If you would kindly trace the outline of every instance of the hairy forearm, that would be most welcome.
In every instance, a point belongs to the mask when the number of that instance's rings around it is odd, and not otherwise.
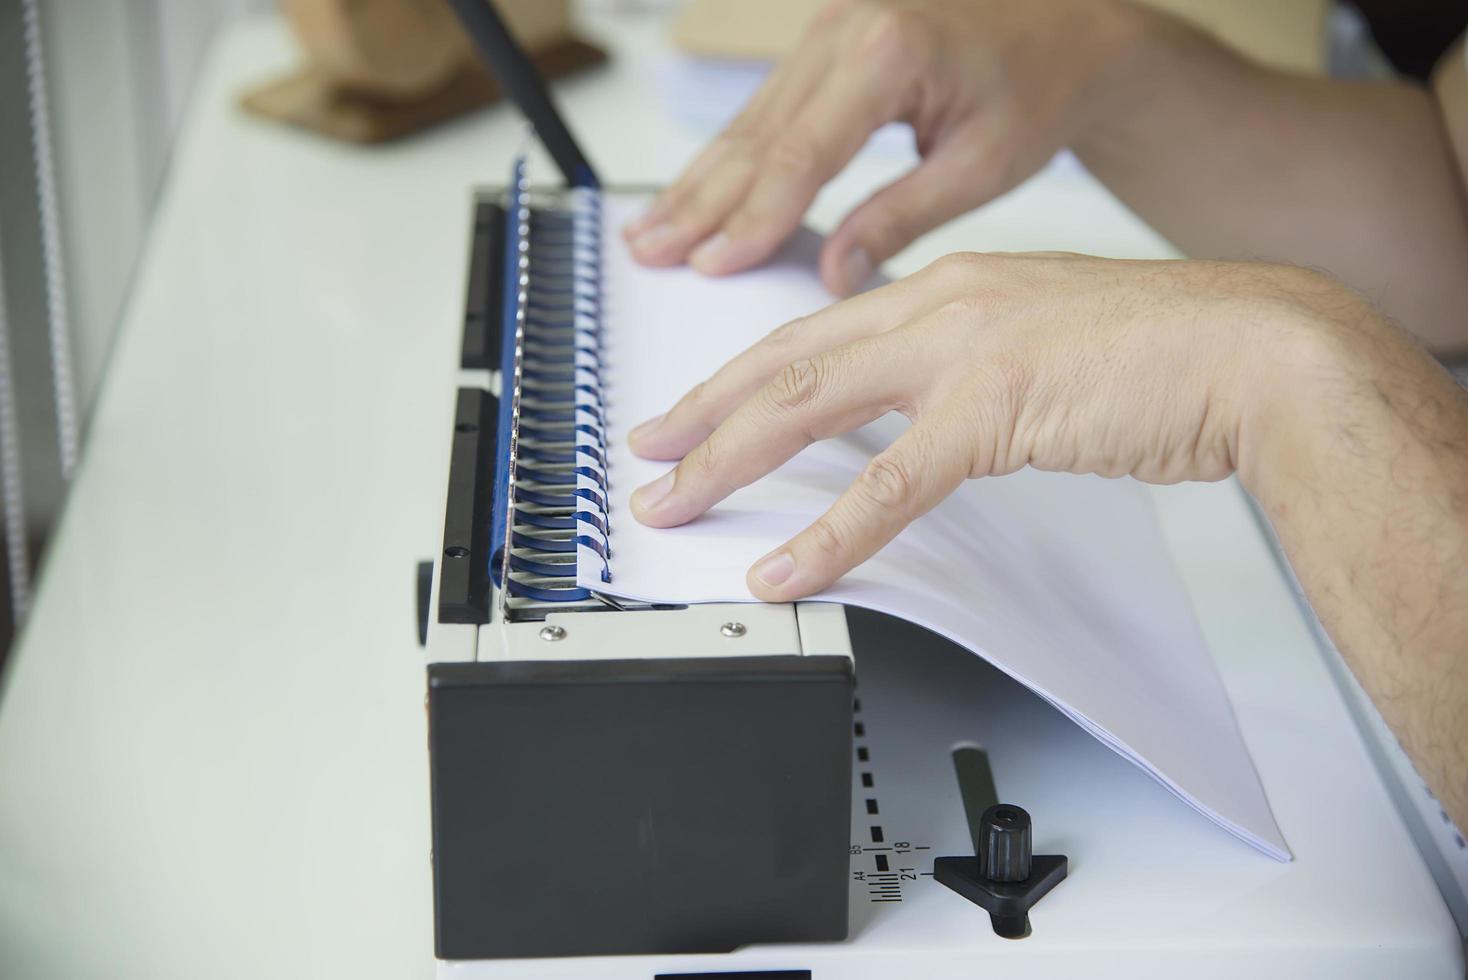
[[[1195,257],[1263,259],[1320,268],[1349,283],[1440,354],[1468,351],[1468,203],[1435,97],[1426,90],[1406,84],[1341,82],[1289,75],[1254,65],[1187,27],[1156,14],[1139,15],[1131,46],[1098,79],[1075,149],[1090,170],[1135,211],[1187,253]]]
[[[1280,353],[1277,372],[1266,382],[1277,395],[1260,398],[1256,414],[1241,428],[1239,474],[1269,516],[1315,611],[1338,649],[1448,813],[1462,827],[1468,827],[1468,398],[1446,372],[1366,305],[1346,296],[1338,302],[1332,319],[1306,328],[1302,340]]]

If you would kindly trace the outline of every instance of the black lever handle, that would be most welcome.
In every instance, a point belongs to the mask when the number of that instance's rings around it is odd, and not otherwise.
[[[1003,938],[1021,939],[1030,934],[1029,909],[1068,875],[1068,861],[1065,855],[1032,855],[1032,828],[1029,813],[1016,805],[1000,803],[989,807],[981,817],[977,856],[971,857],[938,857],[934,863],[934,876],[936,880],[989,912],[994,931]]]

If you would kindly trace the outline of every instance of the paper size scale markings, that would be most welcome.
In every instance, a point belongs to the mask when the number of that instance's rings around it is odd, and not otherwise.
[[[903,883],[916,881],[921,877],[932,877],[932,871],[919,872],[915,867],[904,867],[916,852],[930,850],[929,845],[915,845],[905,840],[888,841],[886,828],[879,820],[881,812],[869,747],[865,744],[866,733],[865,724],[861,717],[861,703],[859,698],[853,702],[855,751],[859,784],[864,791],[862,803],[865,814],[875,820],[867,828],[870,844],[852,844],[849,851],[859,866],[853,869],[853,880],[866,884],[869,901],[873,903],[897,903],[903,900]]]

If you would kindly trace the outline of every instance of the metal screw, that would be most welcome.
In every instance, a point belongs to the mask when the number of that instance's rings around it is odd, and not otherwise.
[[[720,631],[723,636],[731,638],[736,638],[744,636],[747,632],[747,628],[743,623],[730,621],[725,623],[720,627]]]
[[[567,633],[566,629],[559,625],[550,624],[542,627],[538,634],[543,641],[552,642],[556,642],[562,640],[566,637]]]

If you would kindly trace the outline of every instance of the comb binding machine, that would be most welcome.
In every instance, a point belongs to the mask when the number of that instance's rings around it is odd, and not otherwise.
[[[726,951],[747,943],[839,940],[846,936],[853,671],[843,609],[830,605],[654,607],[609,599],[576,584],[577,555],[599,555],[607,578],[616,516],[607,511],[603,425],[608,411],[597,389],[599,190],[593,183],[532,193],[521,162],[507,190],[476,201],[461,386],[457,394],[445,529],[430,602],[428,693],[437,956],[446,960],[576,955]]]

